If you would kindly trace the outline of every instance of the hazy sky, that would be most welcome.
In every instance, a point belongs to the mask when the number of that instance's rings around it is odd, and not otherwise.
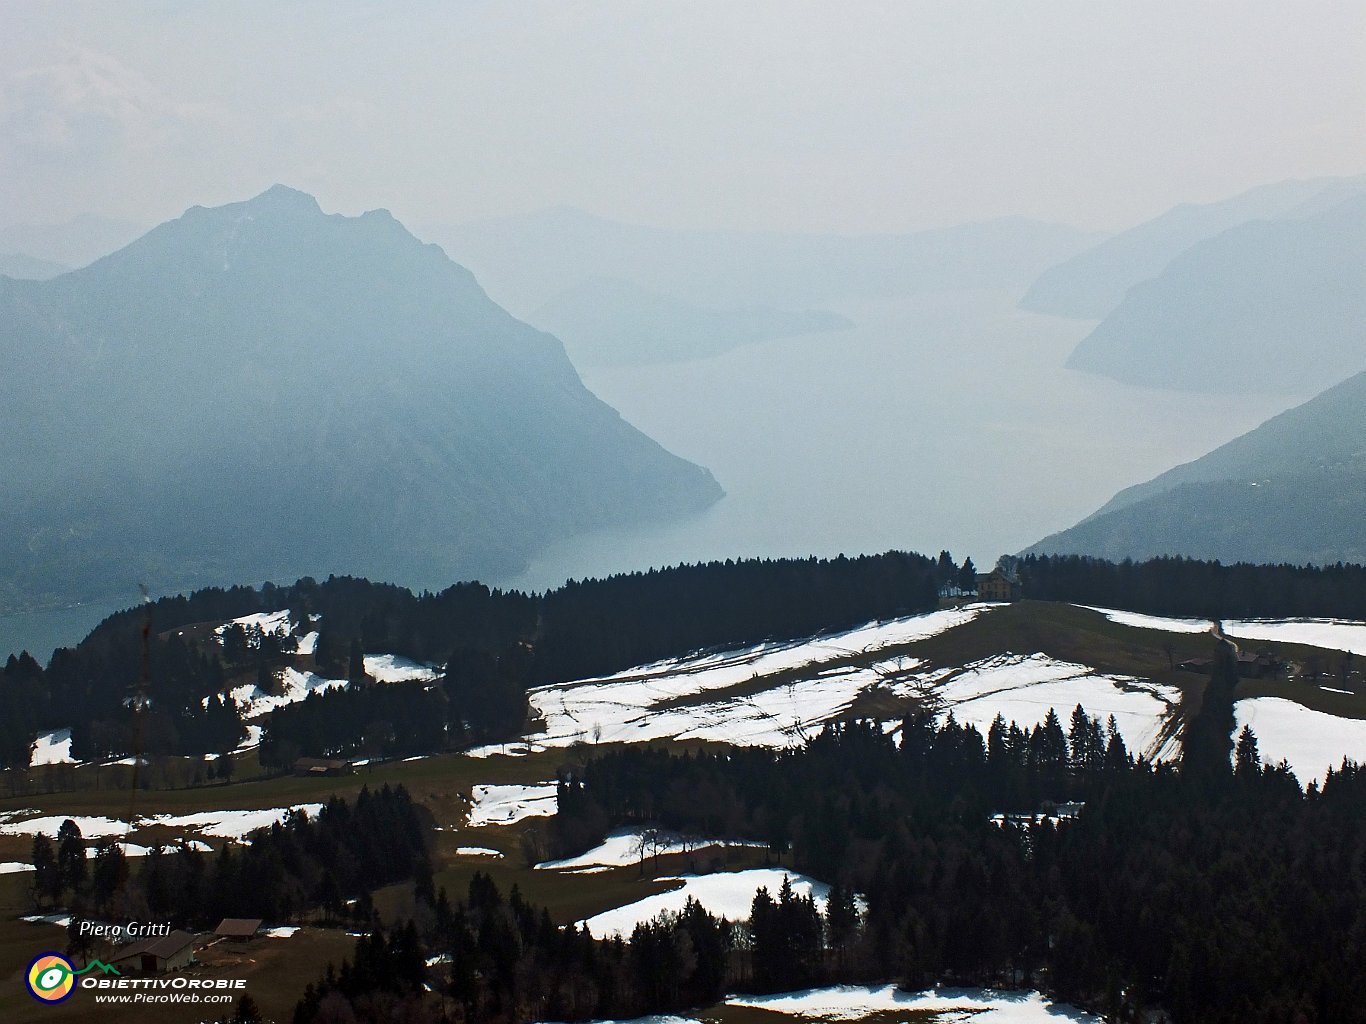
[[[61,221],[87,211],[149,224],[193,206],[244,198],[279,180],[315,193],[325,208],[349,213],[383,205],[413,223],[468,219],[566,203],[618,218],[658,224],[859,231],[896,230],[1015,213],[1097,227],[1122,227],[1182,201],[1206,201],[1279,178],[1366,172],[1366,3],[1154,2],[980,3],[720,2],[547,3],[138,2],[6,2],[0,5],[0,223]]]

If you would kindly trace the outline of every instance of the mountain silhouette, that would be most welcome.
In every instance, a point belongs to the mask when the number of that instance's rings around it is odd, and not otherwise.
[[[324,214],[311,196],[277,185],[254,199],[211,209],[196,207],[88,267],[45,281],[0,280],[0,349],[10,370],[0,382],[0,469],[7,480],[0,506],[0,605],[20,606],[131,590],[138,580],[162,588],[298,574],[362,573],[424,585],[517,568],[540,546],[583,530],[678,515],[705,507],[722,494],[709,472],[669,454],[585,389],[557,339],[516,320],[489,299],[469,272],[413,236],[384,210],[352,218]]]

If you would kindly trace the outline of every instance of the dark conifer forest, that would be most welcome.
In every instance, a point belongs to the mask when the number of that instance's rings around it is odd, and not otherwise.
[[[500,1022],[628,1017],[708,1006],[729,991],[772,992],[833,983],[1034,987],[1118,1021],[1146,1020],[1144,1012],[1164,1007],[1176,1022],[1346,1023],[1366,1020],[1359,994],[1366,985],[1366,877],[1366,771],[1348,764],[1305,792],[1288,770],[1261,767],[1250,732],[1219,771],[1188,771],[1133,758],[1115,732],[1077,708],[1066,726],[1055,717],[1028,732],[998,720],[986,736],[951,720],[906,719],[900,743],[874,722],[831,726],[798,750],[684,754],[639,748],[614,751],[562,780],[555,830],[564,851],[594,842],[611,825],[658,826],[698,835],[739,834],[766,838],[773,862],[833,883],[823,910],[787,886],[757,893],[747,922],[723,922],[695,903],[637,927],[628,941],[596,939],[575,924],[560,928],[515,890],[502,894],[487,876],[476,875],[464,900],[452,903],[444,890],[432,896],[425,931],[401,923],[360,942],[353,960],[311,987],[295,1013],[298,1024],[347,1016],[375,1022],[423,1013],[421,957],[439,956],[441,993],[454,1020]]]
[[[80,934],[79,919],[156,919],[178,928],[211,929],[224,917],[249,917],[285,920],[304,915],[340,922],[357,918],[362,925],[370,925],[369,894],[379,887],[430,871],[428,841],[433,823],[429,812],[414,803],[405,788],[385,786],[374,792],[364,787],[352,803],[333,796],[314,817],[296,810],[271,827],[253,832],[247,845],[226,844],[212,854],[187,844],[153,848],[146,856],[130,862],[117,842],[99,840],[88,871],[80,829],[73,820],[62,824],[55,846],[41,834],[34,841],[35,893],[40,900],[72,909],[72,938]]]
[[[1340,563],[1320,566],[1232,564],[1177,557],[1163,557],[1137,562],[1117,562],[1077,555],[1030,555],[1015,561],[1026,595],[1032,599],[1066,601],[1161,615],[1207,618],[1308,617],[1366,619],[1366,566]]]

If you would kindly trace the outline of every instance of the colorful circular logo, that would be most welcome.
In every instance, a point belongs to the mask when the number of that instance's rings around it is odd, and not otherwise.
[[[75,987],[75,969],[71,962],[63,955],[51,951],[39,955],[30,963],[26,976],[27,987],[32,995],[41,1002],[50,1003],[61,1002],[73,994]]]

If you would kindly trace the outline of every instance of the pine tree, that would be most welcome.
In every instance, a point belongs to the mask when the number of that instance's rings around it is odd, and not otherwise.
[[[352,684],[363,683],[369,681],[364,664],[364,657],[362,645],[358,638],[352,638],[349,648],[347,678]]]
[[[84,843],[80,829],[74,820],[66,819],[59,828],[56,860],[62,887],[77,890],[85,882],[87,868]]]
[[[1260,776],[1262,768],[1257,739],[1255,734],[1249,725],[1245,725],[1238,736],[1235,755],[1235,775],[1240,778],[1248,779]]]
[[[54,902],[60,898],[62,887],[62,877],[52,843],[45,835],[39,834],[33,840],[32,861],[35,869],[34,888],[39,898]]]
[[[972,559],[968,556],[960,569],[958,576],[958,583],[961,591],[966,594],[977,594],[977,571]]]
[[[234,1015],[231,1020],[231,1024],[261,1024],[264,1020],[257,1004],[250,994],[244,993],[239,1000]]]

